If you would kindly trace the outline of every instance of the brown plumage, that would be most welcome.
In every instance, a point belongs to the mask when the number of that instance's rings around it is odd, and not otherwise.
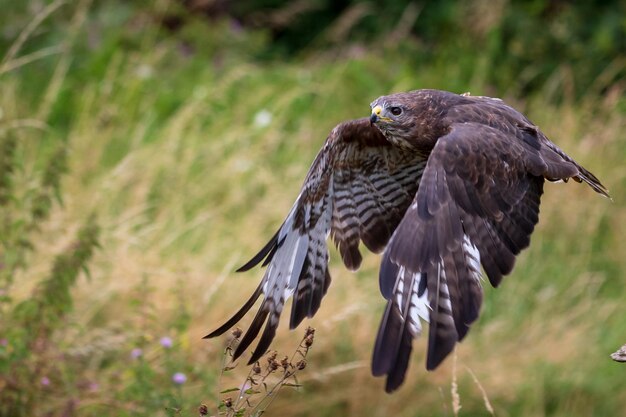
[[[344,122],[333,129],[309,171],[299,196],[283,224],[268,244],[239,271],[245,271],[260,263],[267,268],[259,286],[247,303],[225,324],[206,337],[219,336],[240,320],[263,293],[263,302],[233,356],[238,358],[266,326],[248,363],[253,363],[265,353],[274,337],[285,301],[293,294],[290,329],[316,313],[329,285],[327,236],[331,236],[347,268],[355,271],[361,264],[360,241],[372,252],[384,252],[379,276],[381,292],[388,302],[374,347],[372,366],[373,375],[387,375],[386,389],[389,393],[402,385],[409,362],[413,339],[421,333],[421,319],[430,322],[426,369],[435,369],[468,332],[470,324],[477,319],[482,301],[481,266],[493,286],[498,286],[504,276],[512,271],[516,255],[530,244],[530,236],[538,220],[540,198],[545,180],[585,182],[597,192],[608,197],[608,192],[596,177],[564,153],[524,116],[498,99],[455,94],[437,90],[418,90],[381,97],[372,102],[372,117]]]

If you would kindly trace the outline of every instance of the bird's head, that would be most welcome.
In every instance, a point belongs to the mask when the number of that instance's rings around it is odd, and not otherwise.
[[[446,133],[447,129],[444,118],[445,109],[450,107],[443,102],[458,100],[459,96],[449,93],[443,97],[432,90],[417,90],[409,92],[393,94],[379,97],[371,103],[370,124],[382,132],[388,141],[398,146],[421,150],[429,153],[438,138]]]
[[[403,115],[405,112],[405,108],[400,103],[386,102],[382,97],[371,103],[371,113],[370,120],[371,124],[381,127],[387,124],[397,124],[404,119]]]
[[[403,94],[395,94],[394,95],[384,96],[380,97],[371,103],[370,123],[381,131],[388,140],[399,145],[412,135],[411,128],[415,125],[412,114],[414,113],[411,100]]]

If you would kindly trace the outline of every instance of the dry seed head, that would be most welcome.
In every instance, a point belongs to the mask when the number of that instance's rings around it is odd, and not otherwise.
[[[307,335],[304,341],[305,346],[308,348],[312,346],[314,339],[314,333],[310,333],[312,334]]]
[[[232,399],[231,397],[227,397],[227,398],[223,400],[223,403],[226,408],[231,408],[232,406]]]
[[[278,368],[279,364],[276,360],[271,360],[273,361],[269,362],[268,367],[269,372],[273,372],[274,371]]]
[[[204,416],[208,415],[208,409],[207,405],[203,404],[202,403],[198,410],[200,416]]]
[[[296,364],[296,368],[299,370],[304,370],[307,364],[305,360],[301,360]]]
[[[309,336],[310,335],[314,335],[315,331],[315,328],[313,328],[309,326],[309,327],[306,328],[305,334],[305,338]]]
[[[288,370],[286,369],[290,366],[289,359],[286,355],[281,361],[281,365],[284,370]]]
[[[273,351],[267,355],[267,359],[268,363],[272,363],[276,359],[277,355],[277,351]]]
[[[236,339],[238,339],[242,334],[242,329],[238,327],[236,327],[232,332],[232,336]]]
[[[260,374],[261,372],[261,368],[259,363],[258,361],[253,365],[252,370],[254,374]]]

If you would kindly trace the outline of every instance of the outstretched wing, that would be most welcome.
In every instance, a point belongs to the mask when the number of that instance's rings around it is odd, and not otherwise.
[[[529,245],[531,234],[538,220],[539,206],[544,180],[566,180],[571,177],[588,183],[604,195],[606,191],[593,175],[579,166],[531,126],[491,126],[482,123],[464,122],[452,124],[448,134],[439,139],[430,156],[418,191],[385,252],[380,271],[381,290],[388,302],[375,345],[372,367],[374,375],[387,375],[386,390],[390,392],[399,387],[404,378],[412,347],[412,339],[421,333],[420,317],[430,322],[427,364],[429,370],[436,368],[466,334],[471,323],[477,319],[482,300],[481,263],[492,285],[497,286],[505,274],[511,273],[517,253]]]
[[[229,321],[206,337],[213,337],[221,334],[238,322],[263,293],[263,301],[258,312],[234,353],[235,359],[243,353],[257,336],[265,323],[265,328],[249,362],[253,363],[265,353],[274,337],[285,300],[294,295],[289,328],[294,328],[306,317],[312,317],[316,312],[331,280],[328,270],[327,236],[331,235],[346,266],[353,271],[359,267],[362,259],[358,247],[361,240],[369,250],[376,252],[383,250],[415,195],[426,160],[422,157],[391,145],[377,129],[371,126],[368,118],[341,123],[331,133],[311,166],[296,202],[279,230],[263,249],[238,271],[245,271],[260,263],[267,268],[259,286],[250,299]]]

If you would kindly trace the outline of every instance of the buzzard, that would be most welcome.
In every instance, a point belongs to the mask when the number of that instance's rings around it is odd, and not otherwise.
[[[422,333],[421,319],[429,323],[426,369],[434,370],[466,335],[471,325],[478,317],[482,299],[481,266],[494,288],[513,270],[516,255],[530,244],[530,236],[538,220],[539,206],[545,180],[586,182],[597,193],[608,197],[608,191],[594,175],[578,164],[553,143],[526,117],[499,99],[433,90],[419,90],[380,97],[371,104],[371,117],[343,122],[333,129],[309,170],[299,195],[281,227],[260,252],[237,271],[246,271],[261,263],[266,269],[261,283],[241,309],[222,326],[205,337],[216,337],[236,324],[262,295],[263,300],[257,313],[234,353],[235,360],[247,349],[265,326],[248,363],[254,363],[265,353],[274,337],[286,300],[293,295],[290,319],[291,330],[316,313],[330,284],[327,239],[330,234],[347,269],[358,270],[362,260],[359,242],[375,253],[384,251],[379,276],[380,290],[387,303],[374,346],[372,372],[376,376],[386,375],[386,391],[390,392],[402,385],[409,362],[413,339]]]

